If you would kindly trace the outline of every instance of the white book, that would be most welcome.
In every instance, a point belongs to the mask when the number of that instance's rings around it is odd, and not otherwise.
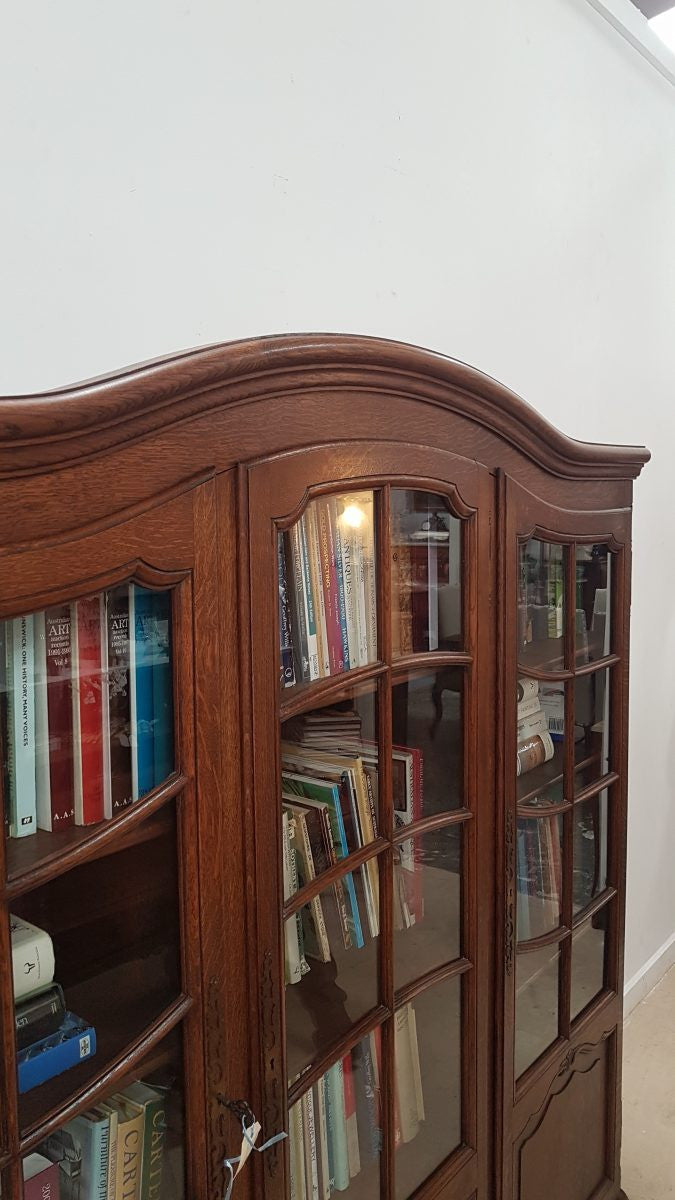
[[[291,984],[298,983],[302,976],[300,964],[300,958],[297,923],[294,917],[284,921],[286,976],[286,983]],[[282,812],[283,883],[284,895],[284,901],[290,900],[292,892],[292,871],[289,822],[288,813]]]
[[[364,604],[365,602],[367,638],[367,662],[377,660],[377,599],[373,499],[371,492],[362,502],[365,518],[363,530]]]
[[[297,539],[302,599],[306,626],[310,680],[319,678],[318,644],[316,628],[316,614],[311,579],[308,551],[307,528],[304,515],[293,528],[293,537]]]
[[[422,1083],[418,1040],[417,1036],[416,1017],[414,1008],[412,1004],[409,1005],[409,1028],[414,1081],[418,1116],[420,1121],[425,1121],[425,1112]]]
[[[36,786],[36,738],[34,692],[34,619],[32,614],[11,619],[6,624],[7,710],[8,743],[7,764],[9,787],[10,836],[17,838],[33,834],[37,827]]]
[[[354,560],[354,528],[344,516],[344,512],[339,516],[340,526],[341,550],[341,567],[344,589],[347,635],[349,654],[349,668],[353,669],[359,665],[359,642],[355,601],[353,564]]]
[[[517,739],[519,743],[531,737],[549,730],[548,716],[541,708],[538,712],[522,720],[518,720],[517,731]]]
[[[321,1200],[330,1200],[331,1191],[326,1109],[325,1098],[325,1077],[322,1077],[317,1083],[315,1091],[315,1102],[314,1106],[319,1165],[319,1193]]]
[[[356,580],[356,601],[359,647],[358,652],[360,665],[365,665],[369,662],[368,633],[368,615],[366,599],[366,540],[367,534],[363,527],[355,532],[354,545],[355,550],[354,559],[354,569]]]
[[[323,677],[330,676],[330,660],[327,631],[324,593],[323,593],[321,560],[320,554],[316,508],[313,502],[306,512],[308,550],[311,561],[310,577],[316,579],[316,586],[313,590],[314,606],[317,640],[317,647],[320,651],[319,658]]]
[[[401,1138],[404,1143],[410,1142],[419,1133],[420,1123],[417,1088],[415,1078],[416,1071],[410,1029],[410,1006],[409,1003],[396,1011],[394,1032],[396,1069],[396,1081]]]
[[[15,1002],[49,985],[54,980],[55,962],[53,943],[50,935],[44,930],[21,918],[10,914],[10,927],[14,997]]]
[[[320,1200],[319,1185],[318,1158],[315,1117],[312,1089],[310,1089],[301,1099],[303,1114],[305,1163],[306,1188],[307,1200]]]

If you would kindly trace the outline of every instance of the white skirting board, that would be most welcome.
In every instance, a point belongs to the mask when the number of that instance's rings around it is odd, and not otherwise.
[[[675,963],[675,932],[666,941],[634,975],[626,983],[624,989],[624,1018],[628,1017],[632,1011],[660,981],[666,973]]]

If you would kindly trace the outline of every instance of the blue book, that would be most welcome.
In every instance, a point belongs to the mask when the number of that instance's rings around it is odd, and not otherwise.
[[[132,769],[132,797],[135,801],[153,788],[155,775],[154,758],[154,728],[153,663],[154,635],[153,593],[147,589],[131,584],[129,590],[130,666]]]
[[[153,726],[154,786],[161,784],[174,770],[173,719],[173,686],[171,652],[171,593],[166,591],[152,593],[154,644],[152,671],[154,722]]]
[[[94,1055],[96,1051],[96,1036],[94,1028],[71,1012],[67,1012],[59,1031],[19,1052],[17,1056],[18,1080],[18,1093],[24,1093],[54,1077]]]

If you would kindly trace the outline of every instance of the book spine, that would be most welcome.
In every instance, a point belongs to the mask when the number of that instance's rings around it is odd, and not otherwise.
[[[302,1105],[299,1100],[290,1111],[290,1188],[291,1200],[307,1200],[306,1186],[303,1118]]]
[[[417,1100],[417,1092],[415,1080],[414,1054],[410,1029],[410,1005],[406,1004],[395,1013],[395,1035],[396,1079],[402,1141],[406,1143],[412,1140],[419,1131],[420,1123]]]
[[[110,1131],[109,1122],[96,1122],[95,1156],[94,1161],[96,1165],[95,1174],[95,1200],[107,1200],[109,1155],[110,1145]]]
[[[165,590],[151,594],[153,619],[152,677],[153,699],[153,776],[154,786],[161,784],[174,770],[173,722],[173,686],[171,652],[171,593]]]
[[[345,667],[339,609],[338,588],[334,540],[330,512],[330,506],[327,498],[317,502],[321,563],[322,585],[326,618],[327,636],[331,675],[342,672]]]
[[[361,1168],[354,1080],[351,1054],[347,1054],[342,1060],[344,1093],[345,1121],[347,1137],[347,1152],[350,1177],[353,1178],[359,1174]]]
[[[366,1038],[355,1047],[352,1056],[354,1069],[357,1115],[359,1126],[359,1141],[362,1163],[367,1164],[376,1160],[381,1151],[382,1139],[377,1108],[375,1071],[370,1038]]]
[[[368,517],[364,513],[364,522],[354,533],[354,555],[355,597],[357,618],[358,640],[358,659],[359,665],[366,665],[369,661],[368,612],[366,598],[366,586],[367,554],[366,543],[367,533],[364,527]]]
[[[27,836],[35,832],[37,825],[35,773],[36,769],[35,756],[36,743],[34,688],[34,617],[30,615],[15,618],[8,622],[7,637],[7,701],[8,739],[7,771],[9,786],[10,836],[16,838]]]
[[[375,539],[373,504],[372,493],[369,497],[363,536],[363,560],[367,643],[366,662],[376,661],[378,655],[377,644],[377,595],[376,572]]]
[[[64,995],[60,985],[54,984],[48,989],[15,1004],[15,1028],[17,1049],[22,1049],[55,1033],[60,1027],[65,1017],[66,1010]]]
[[[110,591],[107,596],[106,610],[107,624],[106,638],[107,644],[107,699],[109,735],[108,739],[106,773],[110,777],[105,817],[114,816],[131,805],[133,796],[130,659],[130,585],[123,585]]]
[[[109,1116],[109,1127],[110,1131],[109,1138],[108,1177],[108,1185],[107,1200],[116,1200],[117,1194],[117,1168],[118,1146],[118,1115],[117,1110],[106,1105],[106,1110]]]
[[[325,1097],[325,1077],[321,1077],[315,1086],[314,1093],[314,1107],[316,1122],[316,1131],[318,1151],[319,1175],[319,1195],[322,1200],[330,1200],[331,1189],[326,1110]]]
[[[52,825],[48,704],[46,635],[46,613],[39,612],[34,615],[34,694],[36,815],[37,827],[51,831]]]
[[[344,521],[344,516],[337,515],[340,539],[342,574],[344,592],[345,620],[347,633],[348,661],[350,670],[359,665],[357,616],[355,598],[354,559],[354,530]]]
[[[302,594],[307,637],[309,672],[310,680],[318,679],[319,675],[318,640],[317,636],[315,608],[310,569],[306,520],[304,514],[296,525],[300,546],[300,567],[302,575]]]
[[[74,742],[74,794],[75,824],[82,825],[98,823],[104,816],[102,686],[101,623],[101,596],[96,596],[88,599],[76,601],[72,608],[71,623],[73,684],[72,699]]]
[[[309,557],[317,627],[317,642],[319,657],[320,676],[325,677],[331,675],[324,593],[322,578],[321,558],[316,503],[311,503],[306,512]]]
[[[109,677],[108,609],[109,594],[105,592],[101,594],[100,615],[101,675],[102,742],[103,802],[103,819],[110,819],[112,815],[112,792],[110,730]]]
[[[308,1200],[319,1200],[319,1181],[317,1143],[314,1107],[312,1089],[306,1092],[301,1101],[303,1117],[305,1160],[306,1196]]]
[[[132,774],[133,800],[138,799],[153,788],[154,774],[152,650],[153,640],[151,635],[152,609],[152,593],[137,585],[130,585],[129,611],[131,657],[130,669],[131,691]]]
[[[140,1200],[141,1173],[143,1149],[144,1113],[140,1112],[125,1120],[121,1120],[118,1127],[117,1168],[117,1200]]]
[[[167,1122],[166,1113],[166,1098],[160,1095],[154,1100],[149,1100],[145,1106],[145,1118],[143,1139],[142,1174],[140,1192],[140,1200],[161,1200]]]
[[[301,978],[297,925],[295,918],[291,917],[284,922],[285,950],[285,983],[294,984],[299,982]],[[289,820],[288,815],[285,811],[282,815],[283,880],[284,900],[287,901],[292,896],[292,873]]]
[[[294,604],[293,608],[297,630],[297,636],[293,638],[296,649],[296,676],[305,681],[309,681],[311,677],[310,670],[306,600],[304,593],[304,581],[303,576],[300,532],[298,522],[290,528],[288,533],[291,555]]]
[[[23,1200],[60,1200],[59,1185],[59,1167],[57,1163],[51,1163],[47,1168],[23,1182]],[[69,1200],[65,1196],[62,1200]]]
[[[350,1178],[347,1139],[343,1074],[343,1062],[339,1061],[327,1071],[327,1105],[329,1144],[332,1152],[332,1172],[335,1190],[345,1191],[349,1186]]]
[[[286,688],[295,684],[295,673],[293,663],[293,645],[290,607],[287,589],[286,565],[283,534],[279,533],[277,537],[278,581],[278,589],[279,595],[278,606],[280,652],[280,684]]]

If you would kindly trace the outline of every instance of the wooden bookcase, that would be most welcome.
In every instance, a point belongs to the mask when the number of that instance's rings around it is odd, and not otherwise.
[[[359,337],[310,335],[254,340],[195,351],[57,392],[0,400],[0,442],[3,802],[7,835],[0,844],[1,1061],[0,1164],[3,1197],[22,1197],[22,1159],[64,1143],[64,1125],[140,1080],[164,1096],[162,1191],[128,1190],[135,1200],[220,1200],[228,1180],[223,1160],[239,1153],[241,1100],[261,1119],[260,1142],[284,1130],[292,1136],[249,1160],[233,1186],[236,1200],[308,1200],[331,1193],[366,1200],[614,1200],[620,1191],[621,1040],[626,828],[628,639],[632,484],[650,455],[643,449],[571,441],[505,388],[469,367],[414,347]],[[11,837],[31,761],[12,744],[20,679],[13,637],[28,629],[38,654],[42,615],[68,612],[81,674],[71,668],[73,704],[86,704],[91,680],[103,717],[84,711],[82,730],[103,719],[101,804],[125,792],[109,819]],[[96,1030],[96,1054],[29,1091],[18,1092],[9,914],[31,922],[50,934],[67,1007]],[[111,708],[110,616],[120,595],[129,608],[127,741]],[[84,762],[93,738],[76,727],[67,754],[82,774],[85,807],[99,785]],[[86,614],[99,613],[101,650],[94,670],[88,658]],[[34,763],[50,764],[62,741],[50,730],[34,744]],[[35,710],[56,694],[27,662]],[[119,783],[132,762],[135,782]]]

